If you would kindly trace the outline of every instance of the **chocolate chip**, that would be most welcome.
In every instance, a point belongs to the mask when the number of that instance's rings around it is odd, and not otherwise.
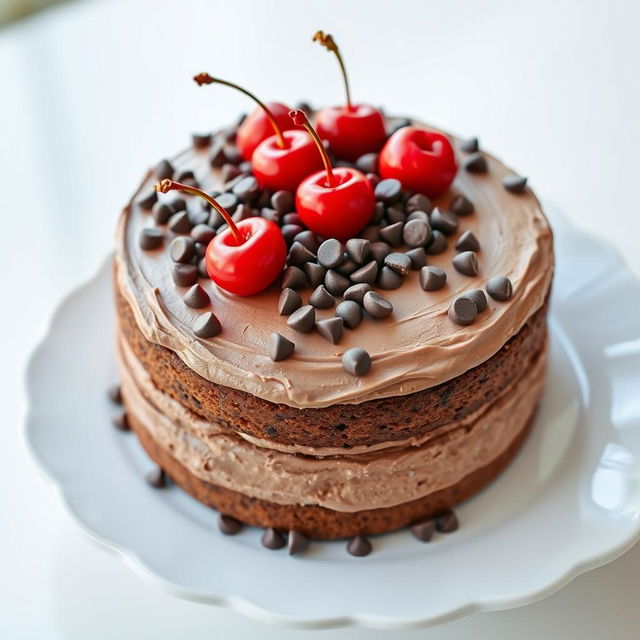
[[[156,224],[159,225],[166,225],[171,216],[175,213],[174,209],[167,203],[163,202],[158,202],[152,206],[152,215]]]
[[[485,293],[480,289],[476,288],[463,293],[461,297],[466,297],[473,301],[476,306],[477,311],[480,313],[486,309],[487,305],[487,299]]]
[[[353,272],[350,276],[351,282],[358,284],[366,283],[369,284],[373,284],[376,280],[378,273],[378,265],[375,261],[371,261],[359,269]]]
[[[310,544],[310,540],[307,536],[300,532],[294,529],[290,529],[288,537],[288,549],[289,555],[293,555],[299,553],[301,553],[307,550]]]
[[[194,264],[174,264],[172,268],[172,276],[176,285],[181,286],[190,286],[198,282],[199,270]]]
[[[221,532],[226,535],[235,535],[242,529],[243,525],[240,521],[228,515],[224,514],[219,514],[218,521],[218,527]]]
[[[202,258],[198,263],[197,268],[198,266],[198,272],[200,276],[200,277],[208,279],[210,278],[210,277],[207,270],[206,258]]]
[[[459,523],[456,514],[452,510],[448,510],[438,515],[435,519],[435,525],[437,530],[442,533],[450,533],[458,529]]]
[[[333,307],[335,304],[335,299],[326,289],[321,283],[311,294],[308,301],[311,305],[317,309],[325,309]]]
[[[480,244],[477,238],[473,232],[469,230],[465,230],[461,235],[456,243],[455,248],[459,251],[473,251],[475,252],[480,251]]]
[[[190,237],[183,237],[174,238],[171,243],[169,250],[171,259],[175,262],[180,263],[189,263],[195,255],[195,241]]]
[[[158,198],[156,191],[152,189],[144,194],[141,198],[137,200],[137,205],[143,209],[151,209],[153,205],[157,202]]]
[[[358,305],[362,305],[364,296],[367,292],[372,290],[370,283],[361,283],[359,284],[355,284],[351,286],[344,292],[343,296],[345,300],[350,301],[355,301]]]
[[[386,242],[390,245],[394,247],[401,244],[404,224],[403,222],[398,222],[379,229],[379,236]]]
[[[227,210],[230,215],[234,213],[239,202],[238,197],[233,193],[229,192],[225,192],[220,194],[216,199],[220,206]]]
[[[385,259],[384,264],[391,269],[401,275],[407,275],[411,267],[411,258],[404,253],[394,252],[387,255]]]
[[[350,329],[355,329],[361,322],[363,315],[361,306],[353,300],[344,300],[338,304],[335,312],[336,316],[342,319],[345,326]]]
[[[194,284],[184,295],[184,301],[189,307],[197,309],[205,307],[210,303],[210,298],[206,291],[198,284]]]
[[[524,192],[526,188],[527,181],[527,177],[520,176],[516,175],[511,175],[504,178],[502,182],[504,189],[511,193],[520,194]]]
[[[212,209],[208,222],[208,225],[213,228],[218,230],[218,233],[220,233],[220,227],[225,224],[224,220],[222,216],[216,209]]]
[[[293,238],[294,242],[298,242],[315,254],[317,251],[320,244],[317,235],[313,231],[309,230],[304,230],[299,233]]]
[[[378,153],[367,153],[357,158],[355,165],[358,170],[365,174],[372,173],[377,173],[378,169]]]
[[[222,328],[219,319],[211,312],[207,312],[197,318],[193,325],[193,331],[196,336],[203,339],[211,338],[216,336],[221,332]]]
[[[448,212],[444,212],[437,207],[431,212],[430,220],[432,228],[440,231],[446,235],[451,235],[458,229],[458,221],[457,216]]]
[[[409,258],[411,262],[411,269],[416,270],[421,268],[426,265],[426,252],[423,247],[419,247],[410,250],[405,253]]]
[[[187,207],[187,203],[185,199],[180,197],[177,197],[172,200],[169,203],[174,212],[184,211]],[[202,206],[205,206],[204,202]]]
[[[238,223],[243,220],[256,216],[256,211],[245,204],[239,204],[236,210],[232,216],[232,220],[236,223]]]
[[[376,199],[381,201],[388,205],[399,201],[402,194],[402,185],[400,181],[391,177],[390,179],[383,179],[376,185],[374,193]]]
[[[267,347],[267,351],[270,358],[275,362],[281,361],[288,358],[293,352],[295,348],[294,343],[278,333],[273,332],[268,336]]]
[[[375,225],[371,225],[366,227],[359,234],[360,237],[367,240],[371,242],[375,242],[379,237],[379,232],[380,228]]]
[[[429,223],[416,219],[412,219],[405,224],[403,230],[403,239],[406,244],[412,248],[426,246],[431,237],[431,228]]]
[[[403,284],[403,277],[387,266],[384,266],[380,271],[377,282],[378,286],[382,289],[391,290],[398,288]]]
[[[455,299],[454,299],[448,311],[449,318],[456,324],[465,326],[471,324],[475,319],[477,315],[477,308],[473,300],[461,296]]]
[[[316,328],[319,334],[333,344],[337,344],[342,336],[344,323],[342,317],[335,317],[331,318],[316,321]]]
[[[308,262],[303,265],[304,271],[307,277],[309,283],[311,287],[316,287],[323,283],[325,278],[326,273],[326,269],[320,265],[314,262]]]
[[[139,245],[143,250],[148,251],[155,250],[162,246],[164,239],[164,234],[161,230],[154,227],[148,227],[142,229],[139,236]]]
[[[177,180],[178,182],[182,182],[190,180],[195,178],[195,173],[191,170],[182,170],[177,176]]]
[[[461,150],[467,153],[473,153],[479,151],[479,141],[477,137],[472,137],[461,141],[460,146]]]
[[[296,331],[303,333],[310,331],[315,326],[315,308],[310,305],[304,305],[292,313],[287,320],[287,325]]]
[[[488,164],[486,159],[484,155],[480,152],[473,153],[465,160],[463,165],[466,171],[473,173],[486,173],[488,170]]]
[[[230,163],[226,163],[222,166],[220,174],[220,178],[223,183],[228,184],[233,180],[240,177],[245,177],[239,167]]]
[[[379,264],[377,265],[382,265],[386,256],[391,252],[391,246],[384,242],[372,242],[369,247],[371,257]]]
[[[275,192],[271,197],[271,206],[277,211],[282,214],[285,214],[294,210],[295,206],[294,193],[287,191],[281,190]]]
[[[260,211],[260,216],[278,225],[280,224],[281,214],[271,208],[263,207]]]
[[[126,412],[123,410],[120,411],[114,416],[112,421],[114,426],[121,431],[130,431],[131,427],[128,420]]]
[[[288,213],[282,217],[282,221],[283,225],[290,224],[295,224],[299,226],[303,227],[304,223],[300,217],[297,213]]]
[[[364,376],[370,371],[371,365],[371,359],[367,351],[361,348],[356,347],[347,350],[342,357],[342,364],[344,369],[349,373],[356,376]]]
[[[272,528],[267,528],[264,532],[261,539],[262,545],[267,548],[271,550],[277,550],[282,548],[286,545],[286,541],[284,537],[281,533],[276,530]]]
[[[148,485],[152,486],[151,487],[159,489],[167,487],[167,478],[166,474],[162,468],[157,467],[146,474],[145,479]]]
[[[288,266],[284,272],[282,279],[282,288],[290,288],[294,290],[298,290],[306,288],[308,284],[307,278],[305,274],[299,267],[293,266]]]
[[[287,263],[290,265],[300,266],[308,262],[313,262],[316,260],[316,256],[310,252],[308,248],[296,241],[294,241],[290,249],[287,259]]]
[[[211,154],[209,161],[212,168],[218,168],[224,165],[226,161],[224,150],[222,146],[217,143]]]
[[[195,263],[200,259],[204,257],[206,252],[206,248],[207,248],[205,244],[198,242],[194,242],[194,246],[196,258],[193,263]]]
[[[398,222],[403,222],[406,220],[406,216],[405,212],[396,206],[387,208],[385,216],[388,224],[392,224]]]
[[[440,268],[435,266],[425,266],[420,271],[420,284],[423,290],[428,291],[434,291],[442,288],[445,284],[447,279],[446,272]]]
[[[238,166],[238,167],[240,171],[248,176],[253,174],[251,162],[249,161],[242,161]],[[269,201],[267,198],[267,202]]]
[[[341,275],[345,276],[349,276],[361,266],[352,260],[346,253],[344,259],[336,269]]]
[[[369,253],[370,241],[363,238],[352,238],[346,241],[346,250],[351,259],[358,264],[363,264]]]
[[[452,212],[458,216],[464,217],[472,214],[474,210],[474,206],[472,202],[462,194],[458,194],[452,201],[449,208]]]
[[[398,118],[391,121],[391,125],[387,129],[388,136],[392,135],[397,131],[404,127],[411,126],[412,122],[409,118]]]
[[[186,211],[181,211],[172,215],[168,222],[169,229],[176,234],[189,234],[193,226],[193,225]]]
[[[109,387],[107,393],[109,398],[113,403],[118,404],[122,404],[122,400],[121,385],[119,384],[114,384]]]
[[[471,251],[465,251],[455,256],[452,261],[453,265],[457,271],[464,275],[471,277],[476,276],[479,270],[478,261],[475,252]]]
[[[492,298],[498,301],[506,301],[511,298],[513,291],[512,283],[506,276],[496,276],[489,279],[486,285],[486,291]]]
[[[377,225],[381,222],[385,215],[386,211],[384,203],[380,202],[376,202],[373,216],[371,221],[373,225]]]
[[[236,146],[232,144],[224,144],[224,154],[225,158],[229,163],[234,164],[238,164],[242,162],[243,158],[240,152]]]
[[[433,230],[430,242],[427,247],[426,253],[430,255],[435,255],[440,254],[446,251],[448,245],[446,236],[442,232],[438,230]]]
[[[300,225],[291,224],[289,225],[285,225],[281,227],[281,232],[286,243],[288,245],[292,244],[296,236],[304,230]]]
[[[167,160],[163,158],[156,166],[154,170],[156,177],[159,181],[166,179],[172,179],[174,172],[174,168],[172,164]]]
[[[415,538],[422,542],[428,542],[431,540],[435,530],[435,525],[433,519],[427,519],[415,523],[411,525],[410,529]]]
[[[415,193],[407,200],[406,205],[406,210],[408,214],[410,214],[416,211],[422,211],[428,213],[432,208],[432,203],[428,197],[420,193]]]
[[[286,288],[281,291],[278,303],[279,315],[289,315],[302,306],[302,300],[300,295],[297,292],[290,288]]]
[[[351,284],[350,280],[336,271],[331,269],[326,272],[324,283],[327,290],[334,296],[342,296],[344,292]]]
[[[323,242],[318,249],[317,257],[319,264],[329,269],[337,266],[343,261],[343,252],[341,244],[337,239],[331,238]]]
[[[194,226],[207,225],[209,219],[210,213],[207,209],[201,208],[188,213],[191,222]]]
[[[407,222],[414,220],[419,220],[424,222],[430,225],[429,215],[425,211],[416,210],[408,215]]]
[[[256,178],[252,176],[248,176],[239,181],[233,188],[233,193],[245,202],[252,202],[258,194],[260,190],[259,184]]]
[[[205,148],[211,145],[212,139],[212,133],[200,134],[196,134],[195,132],[192,136],[192,143],[193,147],[200,150]]]
[[[214,238],[216,234],[213,228],[206,224],[197,224],[191,231],[191,237],[197,242],[201,243],[206,246]]]
[[[379,294],[373,291],[368,291],[363,298],[363,305],[367,312],[373,317],[379,319],[387,317],[393,313],[393,307],[391,303]]]
[[[350,539],[347,545],[347,551],[350,555],[358,557],[362,557],[366,556],[370,554],[372,550],[372,545],[368,538],[361,535],[359,535]]]

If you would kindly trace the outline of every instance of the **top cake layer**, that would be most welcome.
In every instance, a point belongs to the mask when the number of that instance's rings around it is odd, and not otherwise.
[[[210,296],[211,307],[192,309],[182,300],[186,289],[173,282],[169,244],[174,234],[166,228],[163,246],[151,251],[143,251],[138,243],[141,229],[155,225],[151,213],[138,203],[159,178],[150,171],[119,221],[117,243],[116,270],[119,287],[131,306],[139,328],[148,340],[171,349],[194,371],[211,382],[244,391],[269,401],[299,408],[314,408],[340,404],[355,404],[374,399],[408,394],[446,382],[490,358],[512,337],[543,304],[549,290],[553,268],[552,234],[535,195],[528,188],[517,194],[506,191],[502,179],[515,174],[495,158],[483,152],[488,165],[487,173],[473,173],[461,168],[449,192],[433,203],[445,211],[455,196],[462,193],[474,204],[474,213],[462,218],[444,253],[428,257],[428,264],[440,267],[447,272],[447,286],[437,291],[422,291],[417,271],[411,271],[398,289],[381,292],[393,305],[393,315],[381,320],[366,318],[355,330],[346,330],[336,346],[315,332],[300,334],[286,326],[286,317],[278,315],[279,282],[257,296],[241,298],[225,292],[208,279],[200,278],[200,283]],[[507,276],[513,284],[513,296],[505,303],[488,298],[488,306],[469,327],[453,323],[447,313],[453,299],[466,291],[483,287],[492,276]],[[220,170],[211,168],[211,148],[189,149],[171,161],[177,172],[192,171],[204,190],[221,190]],[[452,267],[457,237],[470,229],[480,242],[478,276],[468,277]],[[351,376],[342,366],[341,355],[352,346],[366,349],[373,360],[370,372],[364,377]],[[273,362],[267,352],[267,339],[273,331],[281,334],[297,344],[292,356],[281,362]],[[199,315],[212,310],[223,325],[220,335],[206,340],[196,337],[192,328]],[[186,195],[188,212],[195,217],[202,208],[199,200]],[[316,311],[317,319],[333,317],[334,309]],[[466,156],[454,138],[460,161]],[[302,293],[305,304],[311,289]]]

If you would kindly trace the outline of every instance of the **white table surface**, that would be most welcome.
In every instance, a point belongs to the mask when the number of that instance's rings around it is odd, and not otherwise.
[[[189,77],[202,69],[247,85],[263,97],[292,103],[301,98],[328,103],[342,100],[336,62],[309,39],[317,27],[333,32],[345,53],[355,99],[385,105],[390,112],[411,113],[465,135],[478,134],[486,146],[528,176],[539,193],[561,206],[574,222],[615,243],[633,269],[640,274],[640,226],[636,201],[640,152],[639,5],[620,1],[447,1],[197,2],[120,0],[86,1],[50,11],[0,32],[0,281],[6,302],[0,310],[2,425],[0,429],[0,638],[24,638],[281,638],[505,638],[638,638],[640,621],[640,544],[612,564],[586,574],[549,599],[520,609],[474,616],[432,629],[396,633],[349,629],[306,632],[273,628],[216,608],[179,600],[138,579],[121,561],[93,545],[66,516],[54,489],[30,460],[21,433],[26,405],[22,375],[28,355],[45,331],[47,321],[62,294],[91,275],[111,246],[116,216],[147,166],[187,144],[189,133],[229,121],[249,106],[243,98],[223,88],[196,89]]]

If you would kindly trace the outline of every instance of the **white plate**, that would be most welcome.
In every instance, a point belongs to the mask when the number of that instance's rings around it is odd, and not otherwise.
[[[640,537],[640,287],[611,248],[575,229],[556,213],[551,219],[556,233],[557,275],[554,286],[551,324],[552,343],[550,376],[533,432],[519,456],[496,482],[457,510],[462,525],[458,532],[421,545],[406,531],[373,538],[375,553],[363,559],[347,556],[343,542],[317,543],[301,558],[266,550],[259,544],[260,531],[250,528],[231,538],[217,532],[215,514],[175,487],[157,492],[146,485],[142,477],[152,466],[133,435],[116,431],[109,421],[114,410],[104,392],[115,378],[110,268],[107,262],[94,279],[70,295],[56,312],[47,337],[33,356],[28,372],[29,413],[27,434],[33,453],[55,482],[70,513],[85,531],[119,553],[139,573],[180,597],[221,605],[266,621],[309,627],[355,624],[388,629],[434,624],[473,612],[511,608],[548,596],[581,573],[618,557]]]

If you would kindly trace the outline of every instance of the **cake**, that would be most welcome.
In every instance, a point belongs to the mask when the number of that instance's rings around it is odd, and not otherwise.
[[[525,180],[480,148],[475,138],[464,141],[417,122],[381,115],[385,133],[372,149],[351,158],[346,150],[330,158],[334,170],[362,174],[373,196],[372,208],[358,230],[336,239],[314,231],[315,219],[300,214],[306,203],[292,191],[265,187],[237,146],[244,123],[194,137],[192,146],[149,171],[119,219],[114,267],[118,360],[126,421],[159,469],[184,491],[221,514],[221,529],[234,534],[242,523],[265,528],[264,546],[281,547],[288,531],[290,548],[309,539],[353,538],[350,551],[359,556],[371,549],[365,537],[411,525],[418,538],[429,539],[435,521],[442,530],[456,527],[451,508],[480,491],[509,464],[525,440],[543,390],[548,347],[547,310],[553,271],[552,234],[539,202]],[[200,188],[242,225],[257,217],[278,231],[286,248],[286,263],[274,279],[258,251],[250,255],[257,260],[234,263],[242,272],[221,277],[212,263],[224,237],[232,233],[216,207],[193,194]],[[393,142],[414,132],[433,132],[450,143],[454,170],[438,193],[418,192],[410,174],[405,185],[385,154]],[[234,276],[248,287],[270,278],[268,285],[248,296],[228,291],[224,278]],[[333,222],[339,228],[350,225],[343,204]],[[273,245],[265,259],[276,259],[280,245]],[[323,119],[305,106],[311,123]],[[307,122],[299,110],[294,124]]]

